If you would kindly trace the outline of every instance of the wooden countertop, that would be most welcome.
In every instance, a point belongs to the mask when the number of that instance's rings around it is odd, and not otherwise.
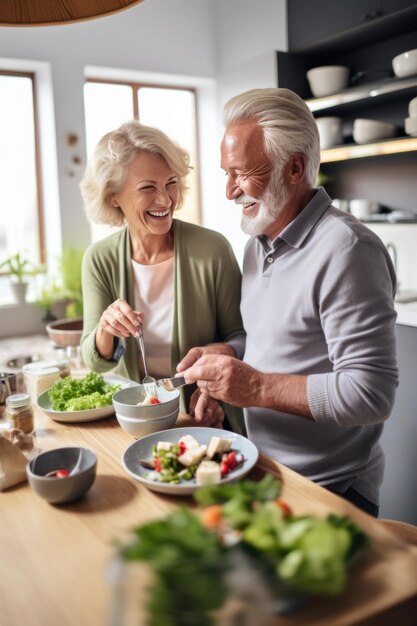
[[[192,499],[163,496],[150,491],[129,477],[121,466],[121,458],[124,451],[134,440],[121,429],[114,417],[95,422],[76,424],[55,423],[41,413],[36,418],[37,443],[42,450],[69,445],[81,445],[93,449],[98,457],[97,479],[84,499],[71,505],[51,505],[40,498],[25,483],[0,493],[0,625],[5,626],[105,626],[110,605],[111,590],[106,580],[106,569],[113,553],[112,542],[123,537],[130,528],[166,514],[178,503],[194,506]],[[277,626],[389,626],[412,626],[417,607],[417,550],[402,543],[370,517],[343,500],[275,462],[261,456],[256,472],[271,471],[283,480],[283,496],[297,514],[308,513],[324,515],[331,511],[351,515],[373,539],[372,545],[360,561],[352,569],[348,588],[342,596],[335,599],[312,600],[306,608],[288,617],[277,618],[273,623]],[[177,424],[189,423],[186,416],[181,416]]]

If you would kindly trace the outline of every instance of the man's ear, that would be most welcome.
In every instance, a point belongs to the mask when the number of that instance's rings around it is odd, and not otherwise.
[[[111,194],[108,198],[108,203],[114,208],[119,208],[119,204],[117,200],[116,199],[115,194]]]
[[[294,153],[291,157],[288,163],[288,180],[289,184],[298,184],[304,177],[306,169],[306,156],[302,153]]]

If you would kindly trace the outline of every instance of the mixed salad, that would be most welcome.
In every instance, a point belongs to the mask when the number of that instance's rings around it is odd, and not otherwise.
[[[311,595],[335,596],[343,592],[347,583],[349,563],[370,543],[369,537],[347,516],[330,515],[325,519],[309,515],[297,516],[280,496],[281,485],[273,476],[267,475],[260,481],[244,480],[237,483],[227,483],[206,486],[195,492],[194,497],[203,508],[198,514],[181,506],[165,519],[152,522],[135,529],[133,543],[119,547],[122,559],[144,561],[149,564],[155,576],[155,582],[149,590],[148,608],[149,626],[188,626],[196,623],[212,626],[216,623],[215,616],[227,601],[229,591],[228,566],[231,555],[243,555],[246,563],[262,576],[262,587],[268,591],[272,608],[277,598],[306,598]]]
[[[110,384],[106,383],[102,375],[95,372],[91,372],[78,380],[69,376],[56,381],[48,393],[52,409],[59,411],[72,411],[93,409],[107,406],[112,404],[112,396],[121,389],[121,385],[117,384]]]
[[[148,479],[160,482],[178,484],[183,480],[190,480],[195,477],[197,485],[215,484],[219,482],[235,469],[244,463],[244,458],[242,454],[232,449],[232,440],[212,435],[208,445],[202,445],[191,435],[182,435],[177,443],[160,441],[152,449],[152,461],[140,460],[141,464],[153,470],[145,475]]]

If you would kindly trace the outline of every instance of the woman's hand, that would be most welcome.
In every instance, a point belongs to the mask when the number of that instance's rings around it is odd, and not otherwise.
[[[118,299],[110,305],[103,313],[100,319],[95,340],[97,350],[102,357],[108,360],[112,359],[114,350],[114,337],[120,338],[121,337],[125,338],[131,336],[138,338],[140,333],[140,328],[143,320],[140,312],[134,311],[130,305],[123,299]]]
[[[220,404],[216,400],[200,389],[197,389],[192,395],[190,401],[189,410],[191,417],[193,417],[196,423],[201,424],[202,426],[218,428],[223,428],[222,423],[224,419],[224,412]]]
[[[99,326],[103,332],[118,337],[129,337],[131,335],[138,339],[140,332],[140,328],[142,321],[142,314],[132,309],[132,308],[124,299],[118,299],[109,306],[103,313],[100,319]]]

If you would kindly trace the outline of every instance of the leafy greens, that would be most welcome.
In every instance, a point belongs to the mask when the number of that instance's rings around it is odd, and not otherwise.
[[[68,376],[55,382],[48,394],[51,401],[52,409],[60,411],[68,411],[87,410],[111,405],[112,401],[112,397],[121,387],[121,385],[106,383],[102,375],[95,372],[91,372],[82,378],[76,379]]]

